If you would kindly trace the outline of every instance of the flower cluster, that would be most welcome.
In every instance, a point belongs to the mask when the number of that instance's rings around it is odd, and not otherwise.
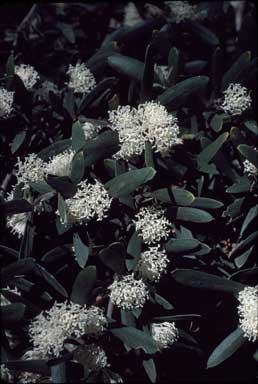
[[[109,120],[111,125],[111,129],[118,132],[119,140],[121,147],[119,151],[115,154],[115,158],[120,158],[128,160],[134,156],[142,154],[145,148],[145,143],[149,141],[158,153],[165,154],[173,145],[181,143],[181,141],[178,137],[179,133],[177,118],[167,112],[166,108],[158,103],[152,102],[148,102],[139,105],[137,109],[129,106],[120,106],[115,110],[109,112]]]
[[[178,340],[179,333],[177,328],[176,327],[174,322],[165,322],[161,323],[153,323],[151,326],[151,334],[159,349],[163,349],[167,348]]]
[[[99,370],[107,366],[108,366],[107,356],[104,350],[99,346],[95,344],[88,344],[78,349],[75,353],[75,358],[79,363],[81,362],[86,368],[88,372]]]
[[[84,63],[80,64],[78,63],[74,66],[70,64],[68,69],[67,74],[69,77],[68,87],[74,89],[75,94],[76,93],[89,93],[96,86],[96,82],[94,76],[90,70],[88,69]]]
[[[78,184],[78,188],[76,193],[73,197],[66,200],[66,203],[68,211],[68,222],[76,223],[75,222],[81,223],[89,220],[95,217],[99,220],[101,220],[104,218],[107,211],[110,207],[112,199],[108,194],[105,188],[99,181],[95,180],[95,184],[90,184],[86,179]]]
[[[142,278],[147,280],[156,282],[160,280],[161,276],[165,271],[169,261],[164,250],[159,249],[159,247],[152,246],[147,250],[142,253],[137,264],[136,269],[140,274]]]
[[[76,337],[80,337],[85,334],[91,335],[95,336],[103,332],[107,324],[107,321],[101,309],[97,307],[92,307],[88,308],[77,304],[64,302],[65,303],[56,303],[56,301],[50,311],[42,312],[34,319],[30,325],[29,330],[35,353],[38,353],[46,357],[49,356],[59,357],[64,347],[64,343],[67,338]]]
[[[31,90],[35,84],[36,84],[39,79],[40,78],[38,73],[34,68],[33,66],[24,64],[20,64],[20,65],[15,66],[14,71],[17,76],[19,76],[22,81],[24,85],[27,90]]]
[[[45,170],[46,174],[51,174],[57,176],[69,176],[71,175],[72,165],[72,160],[75,153],[75,152],[71,150],[67,150],[57,155],[52,157],[52,158],[46,165]]]
[[[5,383],[11,383],[13,382],[13,378],[10,371],[5,365],[6,364],[1,364],[0,367],[0,373],[1,381]]]
[[[221,107],[223,111],[232,115],[239,115],[243,113],[243,112],[251,107],[251,101],[252,101],[247,88],[238,83],[231,83],[228,87],[223,93],[224,93],[224,99],[222,104]]]
[[[0,88],[0,117],[7,118],[12,111],[12,107],[14,98],[14,92],[7,91],[6,89],[2,88]]]
[[[36,154],[33,153],[26,156],[23,162],[18,156],[18,160],[16,164],[16,175],[18,184],[23,182],[24,186],[24,190],[25,189],[29,187],[29,183],[34,182],[38,182],[44,180],[45,172],[45,164],[43,160],[39,158]]]
[[[84,124],[83,122],[82,128],[84,132],[85,139],[86,141],[92,139],[96,137],[98,133],[101,129],[101,127],[100,126],[96,126],[93,124],[89,122],[85,122]]]
[[[120,308],[126,310],[130,310],[143,307],[144,304],[149,297],[148,290],[146,284],[140,279],[135,279],[134,274],[123,276],[121,280],[116,280],[108,287],[110,290],[110,296],[111,302]]]
[[[246,287],[241,291],[239,293],[238,298],[239,302],[238,309],[239,321],[240,327],[243,331],[246,338],[250,341],[256,341],[258,338],[258,285],[254,287]]]
[[[199,18],[197,12],[197,6],[191,4],[187,1],[166,1],[165,3],[169,8],[170,15],[173,21],[177,23],[179,23],[188,19],[193,20],[195,20]]]
[[[248,160],[246,159],[243,164],[244,166],[244,173],[248,175],[249,176],[257,176],[258,172],[257,168]]]
[[[134,220],[136,231],[138,231],[140,237],[142,237],[143,241],[148,244],[153,244],[163,239],[167,239],[171,230],[171,224],[164,215],[164,210],[160,208],[159,209],[154,206],[148,207],[142,207],[136,216],[136,220]]]
[[[26,212],[22,212],[24,213],[19,213],[11,215],[12,216],[7,216],[7,227],[10,228],[11,232],[19,238],[23,237],[24,233],[25,233],[26,225],[28,217],[28,213]]]

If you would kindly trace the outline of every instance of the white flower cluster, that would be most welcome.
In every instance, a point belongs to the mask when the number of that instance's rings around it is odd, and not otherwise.
[[[152,246],[147,250],[142,253],[137,264],[136,269],[140,274],[142,278],[147,280],[156,282],[160,280],[161,275],[165,272],[169,261],[164,250],[159,249],[159,247]]]
[[[178,340],[179,333],[177,328],[176,327],[174,322],[165,322],[161,323],[153,323],[151,327],[151,334],[159,349],[163,349],[167,348]]]
[[[160,208],[159,209],[154,206],[147,207],[142,207],[136,216],[136,220],[134,220],[136,231],[138,231],[140,237],[142,237],[143,241],[148,244],[153,244],[160,241],[162,238],[167,239],[171,230],[171,224],[164,215],[164,210]]]
[[[175,144],[181,143],[181,141],[178,137],[179,133],[177,118],[167,112],[166,108],[158,103],[152,102],[148,102],[139,105],[137,109],[129,106],[120,106],[115,110],[109,112],[109,120],[111,124],[111,129],[118,132],[119,140],[121,147],[119,151],[115,154],[115,158],[129,159],[136,155],[141,155],[145,148],[145,144],[148,140],[156,150],[156,152],[160,152],[164,154]]]
[[[257,176],[258,172],[257,168],[248,160],[247,159],[243,162],[244,168],[244,173],[248,175],[249,176]]]
[[[188,19],[195,20],[199,18],[197,12],[197,6],[191,4],[187,1],[166,1],[165,3],[169,8],[170,14],[175,22],[178,23]]]
[[[11,304],[11,302],[2,294],[0,294],[1,304],[1,306],[3,306]],[[17,295],[21,296],[21,293],[16,287],[13,289],[8,286],[5,289],[12,293],[16,294]]]
[[[9,369],[4,365],[6,364],[1,364],[0,367],[0,373],[1,381],[5,383],[12,383],[13,378],[11,374]]]
[[[121,280],[116,280],[108,287],[110,290],[110,298],[112,303],[120,308],[126,310],[130,310],[143,307],[144,304],[149,297],[148,289],[145,283],[140,279],[135,279],[134,274],[123,276]]]
[[[92,72],[88,69],[84,63],[80,64],[78,63],[74,66],[70,64],[68,69],[67,74],[69,77],[68,87],[74,89],[75,94],[76,93],[89,93],[96,85],[96,81]]]
[[[7,91],[6,89],[2,88],[0,88],[0,117],[7,118],[12,111],[12,107],[14,98],[14,92]]]
[[[89,122],[85,122],[84,124],[83,122],[82,128],[84,132],[85,140],[89,140],[95,138],[100,130],[101,130],[101,128],[100,126],[96,126],[93,124]]]
[[[29,331],[35,353],[38,353],[43,356],[52,356],[59,357],[64,347],[64,342],[67,338],[74,337],[80,337],[85,334],[96,336],[102,332],[103,332],[107,324],[107,321],[103,314],[103,311],[97,307],[88,307],[77,304],[64,302],[65,303],[55,303],[49,311],[42,312],[34,319],[29,327]]]
[[[238,298],[239,302],[238,309],[239,321],[240,327],[243,331],[246,338],[250,341],[256,341],[258,338],[258,285],[254,287],[246,287],[241,291],[239,293]]]
[[[24,85],[27,90],[31,90],[35,84],[36,84],[39,79],[40,78],[38,73],[34,68],[33,66],[24,64],[20,64],[20,65],[15,66],[14,70],[15,74],[19,76],[22,81]]]
[[[23,237],[24,233],[25,233],[26,225],[28,217],[28,213],[26,212],[22,212],[24,213],[19,213],[11,215],[12,216],[7,216],[7,221],[6,223],[8,228],[10,228],[11,232],[12,233],[20,238]]]
[[[89,345],[85,345],[77,350],[75,354],[75,359],[85,365],[88,372],[99,370],[107,366],[108,366],[107,356],[103,348],[95,344],[87,344]]]
[[[90,184],[85,180],[78,183],[78,188],[76,193],[73,197],[66,200],[66,203],[68,211],[68,221],[81,223],[89,220],[96,216],[98,221],[103,219],[107,211],[110,207],[112,200],[108,193],[104,187],[99,181],[95,180],[95,184]]]
[[[46,174],[51,174],[57,176],[69,176],[71,175],[72,165],[72,161],[74,154],[75,156],[75,151],[71,150],[67,150],[57,155],[52,157],[47,164],[46,163],[45,170]]]
[[[16,174],[18,184],[20,183],[24,183],[24,189],[28,188],[30,182],[36,182],[44,180],[45,172],[45,164],[43,160],[39,158],[36,154],[32,153],[25,157],[24,161],[21,161],[19,157],[18,156],[18,160],[16,164],[17,169]]]
[[[251,107],[251,104],[252,100],[249,93],[247,88],[238,83],[231,83],[228,87],[223,93],[224,93],[224,99],[222,104],[221,107],[225,113],[228,113],[232,115],[239,115],[243,113],[243,112]]]

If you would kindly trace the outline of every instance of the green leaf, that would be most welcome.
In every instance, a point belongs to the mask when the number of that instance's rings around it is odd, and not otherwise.
[[[157,303],[163,307],[164,309],[169,310],[173,309],[173,307],[165,298],[160,295],[156,293],[154,294],[156,295],[154,295],[156,303]]]
[[[23,132],[18,133],[15,137],[10,146],[11,146],[11,153],[14,154],[20,147],[23,143],[25,139],[26,135],[26,131],[21,131]]]
[[[56,278],[45,269],[45,268],[38,264],[35,264],[34,271],[33,271],[36,276],[39,277],[43,278],[47,283],[61,295],[67,298],[68,296],[68,294],[64,287],[60,284]]]
[[[239,243],[237,247],[233,249],[229,256],[231,259],[234,258],[240,254],[247,249],[250,245],[254,244],[258,236],[258,231],[256,231],[251,234],[245,239]]]
[[[144,151],[145,163],[146,167],[152,167],[154,170],[155,168],[154,160],[153,149],[151,144],[148,140],[145,144],[145,153]]]
[[[63,140],[57,141],[45,148],[38,153],[38,158],[39,156],[42,160],[46,161],[50,158],[64,151],[70,147],[71,145],[71,139],[65,139]]]
[[[135,259],[126,260],[126,264],[129,271],[133,269],[136,265],[141,254],[142,240],[138,235],[137,232],[134,232],[131,237],[128,244],[127,249],[127,254],[133,257]]]
[[[91,140],[87,142],[84,148],[85,167],[89,167],[96,162],[103,159],[109,157],[118,151],[119,147],[118,143],[119,144],[117,132],[110,131],[106,131],[99,134],[96,138]]]
[[[84,268],[87,263],[89,254],[89,247],[88,247],[84,244],[80,238],[78,233],[75,233],[73,237],[74,250],[75,254],[75,258],[78,264],[81,268]]]
[[[19,323],[23,320],[26,308],[24,304],[20,303],[12,303],[14,304],[6,305],[2,305],[1,308],[1,318],[2,326],[4,329],[8,329],[16,327]]]
[[[141,185],[147,182],[153,178],[156,173],[154,169],[150,167],[145,168],[139,169],[127,172],[112,179],[105,184],[105,188],[106,187],[110,195],[117,198],[129,195],[129,194],[137,189]]]
[[[6,65],[6,77],[7,75],[6,89],[9,91],[11,87],[13,77],[15,72],[15,67],[13,51],[8,58]]]
[[[75,194],[77,189],[75,185],[71,183],[70,179],[66,176],[59,177],[57,176],[53,176],[49,175],[47,178],[47,184],[48,184],[55,190],[60,194],[66,199],[71,197]]]
[[[149,378],[152,383],[155,383],[157,378],[157,374],[155,364],[153,359],[149,359],[147,360],[143,360],[143,366]]]
[[[90,294],[92,290],[95,285],[97,277],[96,267],[94,266],[89,266],[85,268],[77,275],[77,276],[73,285],[71,296],[71,300],[75,303],[77,303],[81,305],[88,304],[90,298]]]
[[[173,271],[171,275],[173,279],[179,283],[192,288],[204,289],[221,292],[226,292],[233,295],[237,296],[240,291],[244,288],[244,285],[236,282],[231,281],[214,275],[199,271],[187,269],[178,269]]]
[[[257,122],[254,120],[249,120],[244,122],[245,127],[249,129],[250,131],[256,135],[258,135],[258,129]]]
[[[72,149],[77,152],[81,150],[84,146],[86,144],[85,135],[80,122],[78,121],[74,123],[72,127]]]
[[[169,111],[177,109],[186,103],[187,99],[195,94],[197,94],[204,89],[205,89],[210,79],[206,76],[194,76],[196,77],[189,78],[180,82],[173,86],[169,88],[159,96],[157,100],[163,105],[166,106]]]
[[[146,353],[152,354],[158,351],[158,348],[155,342],[151,336],[144,332],[135,328],[131,327],[125,327],[121,328],[111,329],[111,333],[122,341],[126,347],[136,349],[142,348]]]
[[[250,248],[242,254],[240,256],[236,257],[235,261],[234,259],[236,265],[238,268],[239,269],[243,267],[246,263],[248,259],[250,254],[251,254],[253,250],[253,246]]]
[[[190,192],[184,189],[180,188],[175,188],[171,187],[169,188],[163,188],[156,190],[152,192],[153,197],[158,200],[165,203],[169,203],[173,202],[174,199],[176,204],[176,205],[180,205],[187,206],[192,204],[195,198],[193,194]]]
[[[224,61],[223,52],[221,48],[220,47],[216,47],[212,57],[212,83],[214,91],[216,96],[219,96],[221,81],[223,75]]]
[[[125,250],[122,244],[118,242],[114,243],[113,243],[99,252],[99,256],[102,261],[104,264],[115,272],[122,275],[125,271]]]
[[[251,52],[249,51],[245,51],[247,52],[242,53],[239,58],[238,58],[224,75],[222,81],[222,91],[223,91],[228,87],[230,83],[236,83],[240,81],[241,77],[244,72],[249,66],[251,58]]]
[[[226,131],[225,133],[223,133],[213,142],[204,148],[200,154],[199,154],[197,159],[199,164],[203,162],[208,163],[210,162],[222,146],[227,139],[229,135]]]
[[[249,161],[257,168],[258,168],[258,151],[254,149],[250,146],[248,145],[242,144],[238,146],[238,149],[243,156]]]
[[[119,55],[113,55],[108,57],[108,64],[119,73],[120,73],[133,79],[139,81],[141,81],[143,77],[144,69],[144,63],[136,59],[127,56]]]
[[[67,207],[64,199],[60,193],[58,193],[58,210],[62,223],[67,223]]]
[[[7,266],[1,269],[1,273],[2,281],[3,285],[8,285],[8,281],[14,278],[15,276],[24,275],[33,271],[35,266],[35,259],[34,259],[30,257],[29,258],[23,259],[16,262],[14,262]]]
[[[71,180],[76,184],[80,182],[84,175],[85,166],[84,161],[84,156],[83,151],[80,151],[74,155],[72,162],[71,176]]]
[[[244,178],[239,178],[238,181],[226,189],[226,192],[229,193],[235,194],[240,193],[248,192],[250,190],[251,184],[250,180],[246,177],[242,177]]]
[[[225,118],[225,114],[221,114],[223,113],[219,114],[215,114],[212,118],[210,124],[212,128],[215,132],[220,132],[222,130],[223,124]]]
[[[34,239],[35,231],[35,227],[31,222],[29,217],[26,222],[26,225],[24,235],[22,239],[22,240],[19,251],[19,258],[21,259],[30,257],[32,254]]]
[[[169,75],[169,84],[174,85],[176,82],[178,73],[179,61],[179,52],[177,48],[176,47],[172,47],[169,52],[168,59],[168,66],[171,70],[170,74]]]
[[[194,239],[171,239],[166,243],[165,247],[166,251],[170,253],[185,253],[187,252],[192,251],[200,246],[201,243],[198,240]]]
[[[71,88],[67,88],[67,89],[64,95],[63,102],[63,106],[64,108],[67,112],[71,119],[74,120],[76,116],[75,115],[75,101],[74,92]]]
[[[180,207],[177,210],[176,219],[179,220],[188,222],[199,223],[207,223],[213,220],[214,220],[213,216],[211,215],[207,212],[196,208]]]
[[[196,36],[204,43],[208,45],[215,46],[220,44],[218,37],[210,30],[204,26],[195,21],[189,20],[188,19],[187,27],[188,31],[192,34]]]
[[[248,228],[249,224],[256,218],[257,218],[258,214],[258,205],[255,205],[249,210],[242,225],[240,233],[240,237],[242,237],[242,236],[247,228]]]
[[[223,362],[235,353],[244,343],[247,339],[244,337],[243,332],[241,329],[238,328],[235,330],[226,337],[214,350],[211,354],[208,360],[207,365],[207,369],[212,368],[217,366]]]
[[[154,76],[154,46],[150,44],[146,47],[145,60],[143,74],[141,84],[141,102],[143,102],[151,99],[152,95],[152,91]]]
[[[209,198],[200,197],[196,197],[192,204],[190,205],[193,207],[205,209],[217,209],[223,207],[224,205],[223,203],[217,200]]]
[[[135,327],[136,325],[135,317],[131,311],[128,311],[120,309],[121,319],[121,323],[126,326],[128,326]]]
[[[180,321],[193,321],[201,318],[202,316],[198,314],[185,314],[181,315],[176,315],[166,316],[154,317],[151,321],[157,323],[161,322],[165,322]]]
[[[29,183],[30,187],[37,192],[41,194],[46,194],[44,193],[52,192],[54,189],[45,181],[41,181],[39,182],[33,182]]]

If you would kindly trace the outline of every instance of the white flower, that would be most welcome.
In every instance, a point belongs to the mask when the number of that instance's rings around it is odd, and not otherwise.
[[[86,370],[89,372],[102,369],[103,368],[107,366],[108,366],[107,356],[104,350],[99,346],[95,344],[87,344],[89,345],[85,345],[77,350],[74,355],[75,360],[76,360],[85,366]]]
[[[76,337],[80,337],[85,334],[95,336],[103,332],[107,324],[107,321],[103,314],[103,311],[97,307],[88,307],[77,304],[64,302],[65,303],[55,303],[49,311],[42,312],[34,319],[29,327],[29,331],[35,353],[38,353],[46,357],[49,356],[59,357],[64,348],[64,343],[67,338]]]
[[[99,181],[95,180],[95,184],[90,184],[86,179],[78,184],[78,188],[76,193],[73,197],[66,200],[66,203],[68,211],[68,222],[84,222],[96,217],[96,220],[102,220],[110,207],[112,199],[108,194],[105,188]]]
[[[26,156],[23,162],[18,156],[18,160],[15,166],[17,167],[16,174],[18,184],[20,183],[24,183],[24,189],[28,188],[30,182],[36,182],[43,181],[46,173],[45,170],[45,164],[43,160],[39,158],[36,154],[33,153]]]
[[[96,86],[96,82],[94,76],[90,70],[88,69],[84,63],[80,64],[78,63],[74,66],[70,64],[67,73],[69,76],[69,80],[68,87],[74,89],[75,94],[76,93],[89,93]]]
[[[140,274],[142,278],[151,281],[157,282],[165,271],[169,261],[164,250],[160,250],[159,247],[155,247],[153,246],[141,254],[136,269]]]
[[[108,287],[110,290],[110,296],[111,302],[120,308],[126,310],[130,310],[143,307],[144,304],[149,297],[148,290],[146,284],[140,279],[136,280],[133,274],[129,275],[123,276],[121,280],[116,280]]]
[[[178,144],[182,142],[178,137],[179,133],[179,128],[177,118],[172,115],[168,113],[165,107],[158,103],[152,102],[147,102],[147,103],[139,105],[138,109],[139,117],[143,125],[143,129],[146,133],[148,139],[156,150],[156,152],[165,153],[174,145]]]
[[[167,348],[171,345],[177,341],[179,334],[178,330],[176,327],[174,322],[164,322],[162,323],[153,323],[151,326],[151,334],[159,349],[163,349]]]
[[[241,291],[239,293],[238,297],[239,303],[238,307],[239,323],[240,328],[242,329],[246,338],[250,341],[256,341],[258,338],[258,285],[254,287],[246,287]]]
[[[2,381],[7,383],[11,383],[13,382],[12,380],[13,378],[11,374],[9,369],[4,365],[6,364],[1,364],[0,367],[1,379]]]
[[[15,74],[19,76],[23,82],[24,85],[27,90],[31,90],[35,84],[36,84],[39,79],[40,78],[38,73],[34,68],[33,66],[29,65],[22,64],[14,67]]]
[[[0,294],[1,304],[1,306],[3,306],[11,304],[11,302],[2,294]],[[13,289],[8,286],[4,289],[8,291],[17,295],[21,296],[21,293],[16,287]]]
[[[121,147],[114,157],[117,158],[129,159],[136,155],[141,155],[145,148],[145,143],[149,141],[156,150],[156,152],[166,153],[172,146],[182,142],[178,137],[179,131],[177,120],[173,115],[169,115],[164,106],[154,102],[147,102],[138,106],[138,109],[127,106],[120,106],[115,110],[109,112],[109,122],[110,120],[112,130],[118,131],[119,140]]]
[[[176,23],[180,23],[180,22],[188,19],[195,20],[199,18],[197,12],[197,6],[191,4],[187,1],[166,1],[165,4],[169,7],[170,15],[172,16],[172,20],[176,22]]]
[[[93,124],[89,122],[85,122],[84,124],[83,122],[82,128],[84,132],[85,140],[89,140],[95,138],[100,130],[101,130],[101,128],[100,126],[96,126]]]
[[[12,112],[12,108],[14,97],[14,92],[10,92],[3,88],[0,88],[0,117],[6,118]]]
[[[18,238],[24,237],[23,236],[25,232],[28,216],[28,212],[22,212],[24,213],[19,213],[11,215],[12,216],[7,216],[7,227],[9,227],[12,233],[18,236]]]
[[[224,100],[221,106],[224,112],[228,113],[232,115],[239,115],[243,113],[243,112],[251,107],[251,101],[252,101],[247,88],[238,83],[231,83],[228,87],[223,93],[224,93]]]
[[[46,166],[45,170],[47,174],[51,174],[57,176],[69,176],[71,175],[72,165],[73,156],[75,155],[75,152],[71,150],[67,150],[57,155],[52,157],[46,165]]]
[[[136,231],[138,231],[140,237],[142,237],[143,241],[148,244],[153,244],[160,241],[162,238],[167,239],[171,230],[171,224],[164,215],[164,210],[160,208],[159,209],[153,206],[148,207],[142,207],[136,216],[136,220],[134,220]]]
[[[243,163],[244,167],[244,173],[248,175],[249,176],[257,176],[258,171],[257,170],[257,169],[250,161],[246,159]]]

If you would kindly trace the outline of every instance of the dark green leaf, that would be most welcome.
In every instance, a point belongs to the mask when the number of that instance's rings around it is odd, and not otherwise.
[[[244,122],[245,127],[249,129],[250,131],[256,135],[258,135],[258,129],[257,122],[254,120],[249,120]]]
[[[25,139],[26,135],[26,131],[21,131],[23,132],[18,133],[15,137],[11,144],[11,153],[14,154],[20,147],[23,143]]]
[[[214,218],[207,212],[196,208],[180,207],[177,210],[176,219],[179,220],[188,222],[199,223],[207,223],[213,220]]]
[[[26,308],[24,304],[20,303],[12,303],[14,304],[6,305],[2,305],[1,308],[1,319],[3,328],[6,329],[12,328],[16,326],[23,320]]]
[[[122,244],[118,242],[117,242],[110,245],[99,252],[99,256],[102,261],[104,264],[115,272],[122,275],[125,271],[125,250]]]
[[[80,151],[85,144],[86,143],[84,131],[83,130],[80,122],[78,121],[74,123],[72,127],[72,149],[77,152],[78,151]]]
[[[170,187],[172,188],[163,188],[156,190],[152,192],[153,197],[158,200],[165,203],[173,203],[173,200],[175,200],[176,205],[180,205],[184,206],[191,205],[195,199],[194,195],[190,192],[184,189],[180,188],[176,188]]]
[[[67,207],[65,201],[60,193],[58,193],[58,210],[60,217],[60,219],[63,224],[66,224],[68,220],[67,213]]]
[[[49,185],[66,199],[71,197],[75,194],[77,189],[75,185],[71,183],[70,179],[66,176],[59,177],[57,176],[53,176],[49,175],[47,178],[47,184],[49,184]]]
[[[247,52],[242,53],[240,57],[238,58],[224,75],[222,81],[222,91],[223,91],[228,87],[230,83],[236,83],[240,81],[243,73],[248,67],[250,63],[251,57],[251,52],[249,51],[245,51]]]
[[[38,158],[39,156],[42,160],[46,161],[50,158],[64,151],[70,147],[71,145],[71,139],[65,139],[63,140],[57,141],[45,148],[38,153]]]
[[[74,250],[75,254],[75,258],[77,262],[81,268],[84,268],[87,263],[89,254],[89,247],[84,244],[81,240],[78,234],[79,233],[75,233],[73,237]]]
[[[43,278],[46,282],[47,283],[61,295],[65,297],[68,297],[68,294],[64,287],[60,284],[54,276],[48,272],[45,268],[38,264],[35,264],[34,270],[34,274],[39,277]]]
[[[72,301],[81,305],[88,304],[90,296],[90,294],[92,290],[95,285],[97,277],[96,268],[95,266],[88,266],[80,272],[77,276],[73,285],[72,291],[71,298]]]
[[[145,163],[146,167],[152,167],[154,170],[155,168],[154,160],[153,149],[151,144],[148,140],[145,144],[145,153],[144,151]]]
[[[245,239],[239,243],[237,247],[233,249],[233,250],[229,256],[231,257],[229,258],[234,258],[239,255],[244,251],[250,246],[254,244],[258,236],[258,231],[256,231],[251,234]]]
[[[166,251],[170,253],[186,253],[190,251],[192,251],[200,246],[200,242],[198,240],[194,239],[171,239],[166,243],[165,247]]]
[[[83,150],[79,152],[74,155],[72,162],[71,176],[71,180],[76,184],[80,182],[84,175],[85,166]]]
[[[125,327],[121,328],[113,329],[110,331],[118,338],[129,348],[137,349],[142,348],[146,353],[150,353],[150,354],[154,353],[158,351],[158,349],[155,342],[151,336],[142,331],[132,327]]]
[[[248,145],[242,144],[238,146],[238,149],[245,158],[249,161],[257,168],[258,168],[258,151],[254,149],[250,146]]]
[[[118,72],[131,78],[140,81],[142,80],[144,71],[144,63],[136,59],[127,56],[119,55],[113,55],[108,58],[108,64],[114,69]]]
[[[170,74],[169,75],[169,83],[170,85],[174,85],[176,82],[178,73],[179,61],[179,52],[177,48],[176,47],[172,47],[169,52],[168,61],[168,66],[171,70]]]
[[[172,277],[179,283],[192,288],[206,289],[221,292],[226,292],[237,296],[238,294],[244,287],[242,284],[213,275],[207,273],[194,270],[186,269],[178,269],[172,272]]]
[[[226,337],[214,350],[211,354],[208,360],[207,364],[207,368],[211,368],[215,367],[223,362],[227,359],[241,347],[247,339],[243,337],[243,331],[238,328],[235,330]]]
[[[150,44],[147,47],[145,55],[145,60],[142,79],[141,84],[141,101],[143,102],[151,99],[152,95],[152,89],[154,77],[154,46]]]
[[[156,173],[154,169],[150,167],[145,168],[139,169],[127,172],[112,179],[105,184],[105,188],[106,187],[110,195],[117,198],[129,195],[129,194],[137,189],[141,185],[147,182],[153,178]]]
[[[155,294],[155,299],[156,303],[157,303],[163,307],[164,309],[169,310],[173,309],[173,307],[165,298],[160,295],[156,293]]]
[[[151,382],[154,383],[156,382],[157,376],[155,364],[153,359],[149,359],[147,360],[143,360],[143,366]]]
[[[222,146],[227,139],[229,134],[226,132],[227,133],[222,133],[216,140],[204,148],[200,154],[198,156],[198,162],[200,163],[202,162],[209,163],[213,158]]]
[[[186,103],[187,99],[191,96],[198,93],[204,89],[205,89],[209,81],[209,78],[205,76],[194,76],[196,77],[189,78],[180,82],[173,86],[169,88],[163,93],[158,97],[158,101],[163,105],[166,106],[169,111],[177,109]]]
[[[98,161],[106,158],[112,155],[117,152],[119,148],[118,144],[119,144],[117,132],[110,131],[106,131],[101,133],[94,139],[87,142],[84,148],[85,167],[89,167],[93,164]]]
[[[217,209],[223,207],[224,205],[223,203],[217,200],[209,198],[200,197],[196,197],[192,204],[190,205],[193,207],[205,209]]]
[[[188,20],[188,25],[187,23],[188,31],[192,34],[193,34],[199,38],[202,42],[208,45],[215,46],[220,44],[218,37],[210,30],[204,26],[196,22],[197,21]]]
[[[241,238],[245,231],[248,227],[251,222],[258,217],[258,205],[255,205],[249,210],[242,225],[240,233],[240,236]]]

